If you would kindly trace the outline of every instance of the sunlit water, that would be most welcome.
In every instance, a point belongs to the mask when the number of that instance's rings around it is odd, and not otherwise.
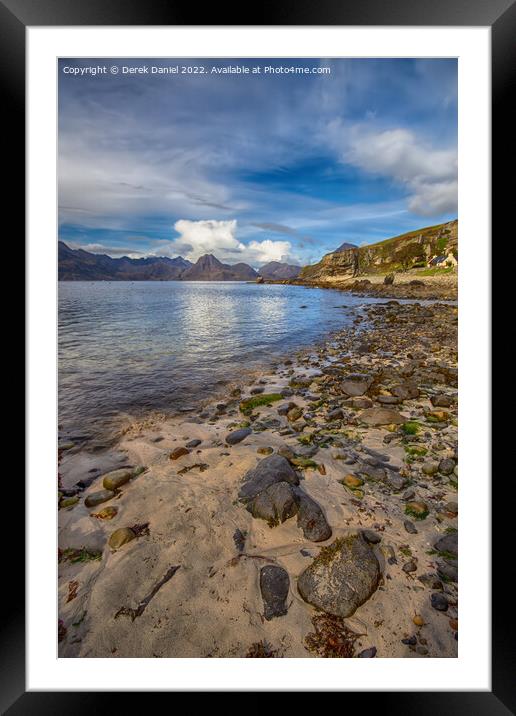
[[[217,282],[60,282],[59,287],[59,421],[66,428],[79,429],[87,434],[97,434],[114,418],[121,415],[140,416],[150,409],[172,414],[188,407],[195,407],[210,395],[221,391],[222,387],[296,349],[306,346],[351,323],[358,305],[375,301],[330,290],[312,289],[296,286]]]

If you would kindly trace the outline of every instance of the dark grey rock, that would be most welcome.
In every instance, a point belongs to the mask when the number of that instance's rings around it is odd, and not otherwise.
[[[435,590],[439,590],[443,588],[443,584],[437,577],[435,574],[428,573],[418,576],[418,580],[423,584],[428,587]]]
[[[315,500],[308,496],[305,492],[298,488],[296,494],[298,506],[297,517],[297,525],[301,528],[306,539],[316,542],[324,541],[330,538],[332,533],[331,529],[321,508]]]
[[[200,445],[203,442],[199,439],[194,439],[186,443],[185,447],[188,448],[194,448]]]
[[[441,394],[430,397],[430,401],[434,407],[442,407],[447,408],[453,406],[453,399],[449,396],[444,395],[446,394]]]
[[[438,470],[441,474],[446,475],[451,475],[455,467],[455,461],[450,458],[443,458],[439,463]]]
[[[437,540],[434,544],[435,549],[440,552],[448,552],[455,555],[458,555],[458,533],[454,532],[446,535]]]
[[[271,527],[275,526],[294,516],[298,510],[298,505],[297,498],[292,485],[286,482],[282,482],[271,485],[259,494],[251,501],[247,505],[246,509],[253,515],[253,517],[266,520]]]
[[[417,566],[415,562],[411,560],[411,561],[408,562],[404,564],[402,568],[404,572],[409,573],[417,571]]]
[[[342,409],[341,408],[337,408],[330,411],[327,416],[328,420],[332,421],[335,420],[343,419],[344,417],[344,413]]]
[[[288,610],[286,602],[288,595],[290,580],[287,572],[281,567],[274,565],[267,565],[260,570],[260,588],[262,597],[264,604],[264,613],[265,619],[270,620],[275,617],[279,617],[286,614]]]
[[[371,548],[364,540],[360,534],[353,534],[345,538],[338,539],[331,545],[322,549],[320,554],[300,576],[298,580],[298,590],[303,599],[315,607],[333,615],[345,618],[351,616],[374,592],[379,585],[380,573],[378,561]]]
[[[433,593],[431,596],[431,606],[435,609],[439,611],[447,611],[448,607],[448,602],[447,598],[444,594],[440,593]]]
[[[391,393],[396,396],[404,400],[418,398],[419,396],[419,390],[417,386],[413,383],[407,382],[407,383],[396,385],[391,388]]]
[[[405,529],[407,533],[413,534],[417,534],[419,532],[418,531],[414,524],[410,521],[409,520],[405,520],[403,524]]]
[[[458,563],[454,560],[450,560],[445,559],[437,561],[437,573],[439,577],[445,581],[450,581],[456,583],[458,582]]]
[[[287,482],[293,485],[299,485],[299,478],[287,459],[279,455],[270,455],[259,462],[256,467],[251,469],[244,475],[243,482],[239,492],[239,497],[246,502],[254,497],[271,485],[280,482]]]
[[[405,487],[407,480],[399,475],[389,470],[387,473],[386,482],[392,490],[399,491]]]
[[[375,532],[371,530],[362,530],[362,536],[364,537],[365,541],[369,543],[370,544],[377,544],[382,541],[380,540],[382,539],[380,535],[379,535]]]
[[[225,440],[227,444],[232,445],[239,443],[252,433],[252,430],[249,428],[243,428],[238,430],[237,430],[230,433],[226,436]]]
[[[357,658],[373,658],[376,656],[377,652],[377,648],[375,647],[371,647],[369,648],[364,650],[360,652],[357,656]]]
[[[410,636],[412,637],[405,638],[401,640],[403,644],[411,646],[415,646],[417,643],[417,638],[414,636]]]
[[[397,405],[401,403],[402,399],[398,397],[392,395],[388,396],[381,395],[376,398],[377,402],[378,402],[383,405]]]

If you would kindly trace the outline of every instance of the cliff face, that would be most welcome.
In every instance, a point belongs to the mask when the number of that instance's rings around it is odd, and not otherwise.
[[[450,255],[458,259],[458,221],[454,220],[440,225],[429,227],[388,239],[371,245],[355,248],[339,249],[332,253],[325,255],[321,261],[314,265],[303,268],[299,278],[307,282],[343,280],[363,275],[427,267],[433,257]]]

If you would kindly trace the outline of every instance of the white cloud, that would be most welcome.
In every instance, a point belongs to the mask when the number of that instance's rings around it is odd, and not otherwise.
[[[219,260],[233,264],[243,262],[248,263],[253,266],[258,266],[271,261],[284,261],[291,258],[291,244],[287,241],[275,241],[268,239],[261,241],[252,241],[247,245],[243,243],[236,237],[237,229],[237,220],[224,221],[210,220],[192,221],[183,219],[174,223],[174,229],[181,235],[168,243],[167,247],[160,247],[158,254],[181,255],[191,261],[195,261],[204,254],[214,254]]]
[[[341,160],[373,174],[390,177],[397,182],[405,185],[410,193],[408,204],[410,210],[420,215],[426,216],[455,211],[457,207],[457,149],[438,149],[428,146],[412,132],[403,128],[398,128],[375,132],[359,124],[345,130],[339,119],[329,124],[329,135],[332,146],[339,152]]]

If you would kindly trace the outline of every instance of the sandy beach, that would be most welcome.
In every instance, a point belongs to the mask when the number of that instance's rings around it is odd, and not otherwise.
[[[249,382],[229,389],[226,397],[196,412],[171,419],[157,414],[131,424],[112,450],[90,453],[72,444],[60,444],[58,497],[59,591],[59,657],[253,657],[302,658],[329,657],[424,658],[457,656],[458,610],[457,573],[457,307],[443,303],[403,303],[387,301],[359,308],[352,327],[334,335],[324,343],[291,356]]]

